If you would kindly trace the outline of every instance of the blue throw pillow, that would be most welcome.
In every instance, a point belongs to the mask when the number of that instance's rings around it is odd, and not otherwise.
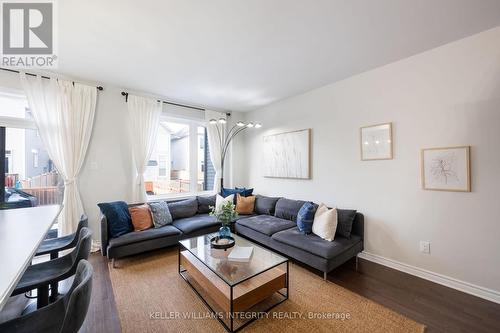
[[[227,188],[222,188],[221,193],[222,196],[225,197],[234,194],[236,199],[236,195],[238,192],[241,196],[248,197],[246,196],[251,196],[253,192],[253,187],[252,189],[240,188],[233,188],[235,189]]]
[[[110,234],[110,238],[115,238],[125,234],[133,230],[133,226],[131,221],[131,217],[129,212],[127,203],[123,201],[116,201],[118,202],[103,203],[99,203],[98,206],[106,217],[108,225],[108,229]]]
[[[297,215],[297,226],[300,232],[307,234],[313,233],[312,232],[312,227],[316,210],[316,206],[311,202],[307,202],[302,205]]]
[[[249,189],[245,188],[240,188],[236,187],[235,189],[239,191],[243,190],[243,192],[240,192],[240,196],[241,195],[245,197],[252,196],[254,188],[253,190],[253,188]]]

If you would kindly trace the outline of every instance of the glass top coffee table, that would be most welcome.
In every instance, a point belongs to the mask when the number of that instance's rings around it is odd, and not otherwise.
[[[231,235],[235,240],[235,246],[226,250],[211,248],[210,241],[218,233],[212,233],[179,241],[178,264],[178,270],[183,279],[187,282],[203,301],[214,315],[228,331],[233,332],[238,331],[276,306],[288,299],[289,289],[289,264],[288,259],[276,253],[237,235]],[[241,258],[232,258],[231,251],[246,250],[252,248],[250,257]]]

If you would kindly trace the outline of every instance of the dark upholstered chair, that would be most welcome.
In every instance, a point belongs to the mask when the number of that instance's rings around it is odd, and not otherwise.
[[[35,255],[37,256],[50,254],[50,260],[57,258],[59,252],[68,249],[75,247],[78,241],[78,237],[83,227],[88,227],[88,219],[86,215],[82,215],[78,224],[77,231],[72,234],[57,238],[47,239],[42,242],[37,251]]]
[[[49,305],[43,308],[30,313],[0,324],[0,332],[22,333],[29,332],[60,333],[76,333],[82,325],[86,316],[88,310],[91,297],[92,287],[92,280],[93,270],[91,264],[86,260],[80,260],[77,266],[74,280],[70,289],[65,295]]]
[[[47,239],[43,241],[36,252],[35,256],[50,254],[50,259],[52,260],[58,258],[60,250],[62,251],[73,248],[76,246],[80,232],[83,227],[88,227],[88,220],[87,216],[83,214],[80,219],[76,232],[69,235],[64,236],[57,238]],[[58,294],[58,281],[50,286],[51,290],[51,300],[55,300]]]
[[[77,244],[72,252],[56,259],[29,266],[20,280],[13,292],[12,296],[32,290],[37,288],[37,307],[40,308],[48,304],[48,298],[49,286],[74,275],[79,261],[83,259],[87,259],[90,253],[91,243],[91,233],[90,229],[83,227],[79,235]]]

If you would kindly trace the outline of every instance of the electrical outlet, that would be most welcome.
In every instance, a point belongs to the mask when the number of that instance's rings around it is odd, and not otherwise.
[[[428,254],[430,254],[430,242],[428,241],[420,241],[420,252]]]

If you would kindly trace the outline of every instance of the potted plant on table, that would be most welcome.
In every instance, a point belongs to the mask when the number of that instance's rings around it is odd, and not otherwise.
[[[217,220],[217,221],[221,223],[221,227],[219,230],[219,237],[223,238],[231,236],[230,225],[231,221],[238,216],[237,212],[235,210],[235,205],[231,201],[227,201],[222,204],[218,209],[212,205],[210,208],[211,209],[210,216],[214,216]]]

